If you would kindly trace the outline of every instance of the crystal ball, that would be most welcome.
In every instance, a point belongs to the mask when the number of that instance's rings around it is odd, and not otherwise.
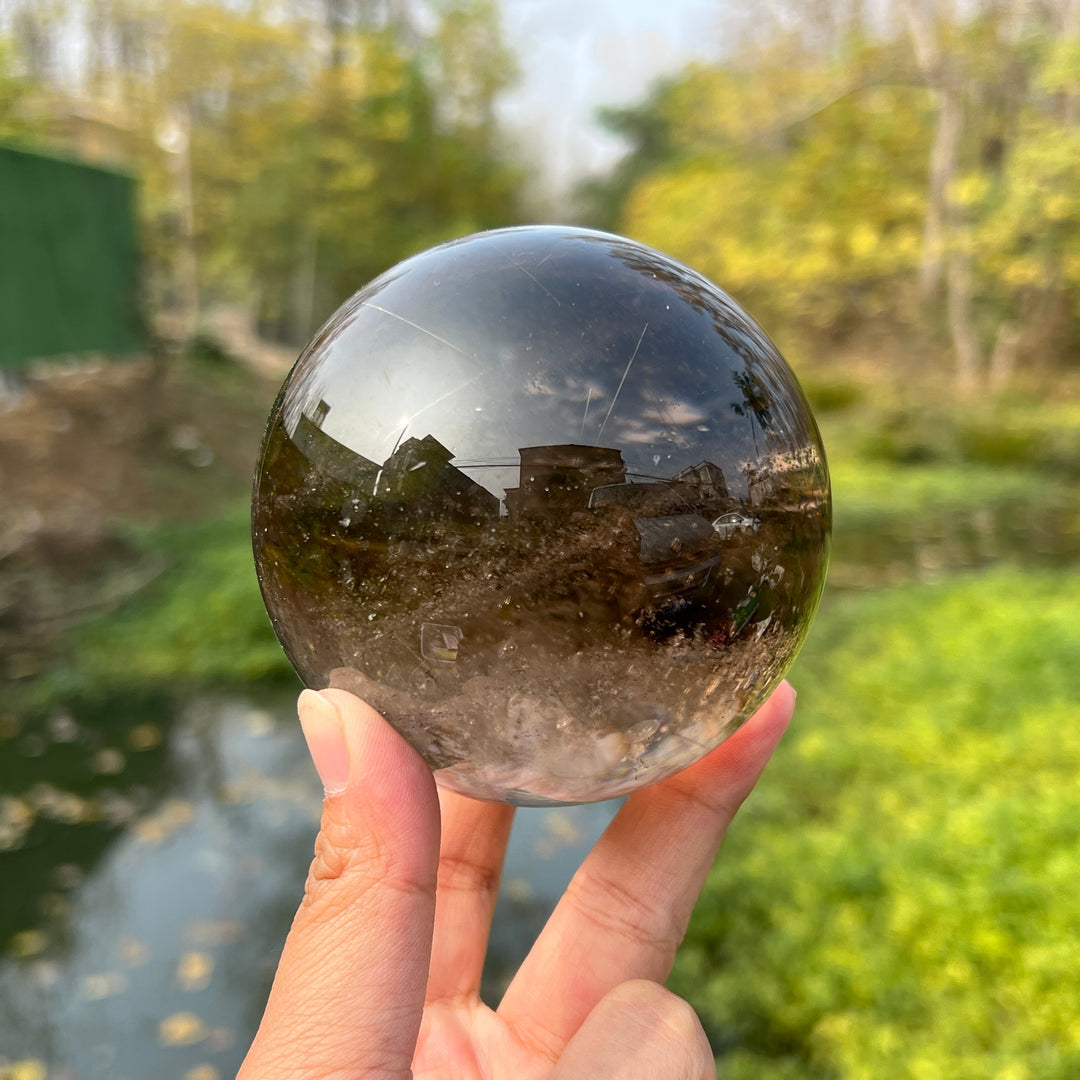
[[[356,293],[326,323],[297,360],[271,411],[254,485],[252,524],[256,566],[268,613],[287,656],[307,686],[346,688],[370,702],[420,752],[444,786],[474,797],[529,806],[584,802],[619,796],[682,770],[716,746],[759,706],[780,680],[804,639],[824,586],[831,524],[830,486],[821,438],[804,394],[783,358],[756,322],[716,285],[663,253],[615,235],[567,227],[535,226],[484,232],[440,246],[404,261]]]

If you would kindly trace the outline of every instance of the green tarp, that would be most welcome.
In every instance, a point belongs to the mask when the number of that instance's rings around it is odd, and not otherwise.
[[[131,176],[0,145],[0,368],[16,367],[33,358],[92,352],[119,354],[134,352],[145,344],[138,303],[138,258],[134,207],[135,184]]]

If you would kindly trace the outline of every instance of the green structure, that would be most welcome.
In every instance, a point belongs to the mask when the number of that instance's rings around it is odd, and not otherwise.
[[[129,175],[0,145],[0,369],[18,367],[35,358],[92,352],[122,354],[139,350],[145,343],[138,299],[138,256],[135,217],[135,181]]]

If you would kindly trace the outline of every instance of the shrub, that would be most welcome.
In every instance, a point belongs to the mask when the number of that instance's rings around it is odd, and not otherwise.
[[[1075,901],[1080,832],[1075,793],[1080,767],[1080,730],[1074,721],[1080,693],[1080,573],[1028,575],[1007,568],[937,586],[916,586],[832,600],[820,620],[792,679],[800,689],[799,714],[787,740],[735,828],[702,896],[672,981],[697,1006],[714,1040],[724,1077],[949,1080],[1065,1080],[1080,1074],[1080,1008],[1074,990],[1080,963],[1080,908]]]

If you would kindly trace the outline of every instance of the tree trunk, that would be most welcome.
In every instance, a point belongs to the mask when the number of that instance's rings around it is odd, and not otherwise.
[[[950,190],[957,174],[964,117],[963,78],[943,53],[937,29],[935,5],[924,0],[904,0],[903,6],[916,61],[936,101],[935,129],[930,158],[926,213],[919,276],[920,295],[925,303],[938,294],[944,277],[948,323],[956,364],[956,386],[962,396],[972,396],[979,384],[981,364],[980,348],[972,314],[972,259],[965,246],[959,243],[968,231],[961,209],[953,203]]]
[[[1060,21],[1060,31],[1063,39],[1074,46],[1080,42],[1080,0],[1064,0],[1061,10]],[[1080,87],[1073,85],[1066,91],[1063,106],[1063,118],[1067,127],[1075,127],[1080,121]]]
[[[956,174],[963,121],[963,109],[961,95],[948,78],[943,78],[941,87],[936,91],[937,107],[934,136],[930,159],[926,215],[924,226],[922,255],[919,270],[919,286],[922,299],[928,301],[938,294],[942,283],[946,258],[946,242],[950,221],[949,190]]]
[[[971,258],[965,251],[953,250],[948,257],[947,297],[948,322],[954,350],[956,365],[956,386],[961,396],[972,397],[978,388],[981,364],[980,349],[972,317],[972,285]]]
[[[1002,393],[1008,386],[1015,370],[1021,337],[1020,329],[1013,322],[1004,322],[1000,327],[995,345],[989,363],[989,386],[992,393]]]
[[[191,151],[191,116],[186,102],[176,102],[170,111],[158,141],[166,151],[171,183],[173,188],[172,196],[179,226],[173,274],[173,285],[177,308],[171,331],[175,344],[182,347],[189,343],[197,331],[199,319],[198,260],[196,249],[194,197],[192,178]]]

